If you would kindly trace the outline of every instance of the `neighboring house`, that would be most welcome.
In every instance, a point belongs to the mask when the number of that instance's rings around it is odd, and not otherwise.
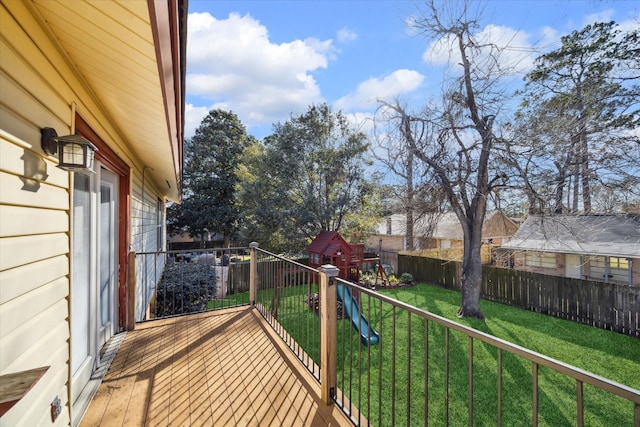
[[[387,217],[377,228],[377,233],[370,236],[367,241],[367,247],[393,251],[406,250],[463,248],[463,231],[457,216],[452,212],[437,215],[434,219],[422,218],[415,221],[414,228],[414,248],[408,248],[406,241],[406,216],[402,214],[394,214]],[[500,211],[488,211],[483,226],[483,242],[493,245],[498,245],[507,240],[517,232],[519,226]]]
[[[169,235],[167,239],[168,249],[172,250],[176,250],[200,248],[207,248],[222,247],[224,242],[224,236],[220,234],[208,233],[203,236],[198,234],[192,235],[188,232],[184,231],[179,234]]]
[[[133,290],[129,288],[130,251],[156,251],[164,248],[165,200],[179,201],[182,163],[187,0],[141,1],[62,0],[0,0],[0,376],[0,384],[8,385],[7,375],[25,379],[30,370],[46,366],[46,371],[19,400],[0,403],[0,424],[10,426],[79,425],[101,363],[100,351],[113,334],[131,328],[144,314],[155,284],[153,279]],[[77,135],[70,139],[89,141],[96,149],[94,161],[85,171],[59,169],[59,157],[48,150],[53,130],[58,136]]]
[[[526,219],[512,240],[502,245],[501,251],[506,251],[509,261],[509,266],[516,269],[560,276],[640,286],[640,215],[626,214],[628,215],[574,215],[532,216]]]

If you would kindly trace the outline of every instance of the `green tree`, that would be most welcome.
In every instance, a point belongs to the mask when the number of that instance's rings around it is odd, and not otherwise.
[[[280,193],[277,183],[274,179],[273,167],[267,159],[267,151],[264,145],[252,138],[243,155],[239,170],[240,184],[238,190],[238,198],[241,211],[240,216],[243,220],[240,226],[239,232],[241,241],[245,244],[255,241],[259,242],[262,247],[278,253],[288,252],[289,248],[282,226],[285,222],[283,207],[287,206],[288,200]]]
[[[366,136],[354,130],[341,112],[334,112],[325,104],[311,106],[304,114],[290,117],[285,123],[275,125],[273,134],[266,138],[246,173],[253,178],[243,183],[243,204],[246,208],[243,218],[255,218],[246,226],[259,237],[269,242],[265,247],[278,252],[300,252],[320,230],[345,231],[345,222],[350,214],[368,209],[367,201],[373,191],[373,186],[365,179],[365,168],[369,164],[365,157],[368,147]],[[355,229],[362,228],[362,224],[354,221],[348,221]]]
[[[614,22],[592,24],[561,38],[561,47],[537,58],[535,68],[526,77],[523,105],[517,114],[517,138],[520,143],[512,147],[511,154],[516,154],[520,175],[529,185],[527,190],[534,211],[577,212],[581,206],[585,214],[593,210],[593,186],[629,189],[638,185],[640,157],[638,129],[640,122],[640,87],[635,83],[640,77],[640,52],[637,48],[639,29],[623,34]]]
[[[249,142],[245,128],[234,113],[220,110],[212,110],[202,121],[192,138],[186,141],[184,153],[183,200],[180,205],[173,205],[168,211],[168,223],[172,231],[185,230],[194,235],[204,235],[208,233],[221,233],[224,237],[224,245],[228,246],[230,237],[238,228],[239,211],[236,196],[236,188],[238,184],[238,169],[242,153]]]

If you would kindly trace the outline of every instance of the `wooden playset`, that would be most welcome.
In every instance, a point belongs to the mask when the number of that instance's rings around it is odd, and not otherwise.
[[[309,266],[315,268],[319,267],[326,264],[331,264],[339,269],[338,277],[360,285],[362,267],[364,263],[371,263],[375,264],[376,279],[374,285],[378,284],[384,286],[389,286],[388,278],[382,266],[378,257],[365,257],[364,244],[360,243],[347,243],[338,232],[332,231],[321,231],[306,249],[309,255]]]

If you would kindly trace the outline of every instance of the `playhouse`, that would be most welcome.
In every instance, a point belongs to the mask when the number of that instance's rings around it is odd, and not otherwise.
[[[309,267],[317,268],[322,265],[329,264],[333,265],[339,269],[339,277],[357,283],[359,282],[359,273],[361,264],[365,261],[364,256],[364,244],[360,243],[347,243],[337,231],[328,231],[322,230],[315,238],[307,248],[309,256]]]
[[[307,248],[309,256],[309,266],[315,268],[327,264],[331,264],[339,269],[338,277],[360,285],[360,273],[363,262],[378,261],[378,258],[365,258],[364,244],[358,243],[347,243],[337,231],[321,231]],[[367,319],[361,312],[359,304],[359,293],[355,287],[346,286],[339,282],[336,287],[337,292],[338,318],[348,318],[359,333],[361,342],[365,345],[373,345],[379,343],[380,337],[376,331],[372,328]],[[306,302],[310,308],[318,313],[319,307],[318,293],[308,295]]]

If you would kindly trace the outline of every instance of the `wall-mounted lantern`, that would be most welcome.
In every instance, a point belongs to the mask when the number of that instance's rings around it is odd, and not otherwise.
[[[82,171],[80,170],[93,171],[94,154],[97,149],[92,143],[80,135],[74,135],[58,136],[54,128],[41,128],[41,145],[44,152],[49,155],[58,157],[59,162],[58,167],[65,170],[72,171]]]

